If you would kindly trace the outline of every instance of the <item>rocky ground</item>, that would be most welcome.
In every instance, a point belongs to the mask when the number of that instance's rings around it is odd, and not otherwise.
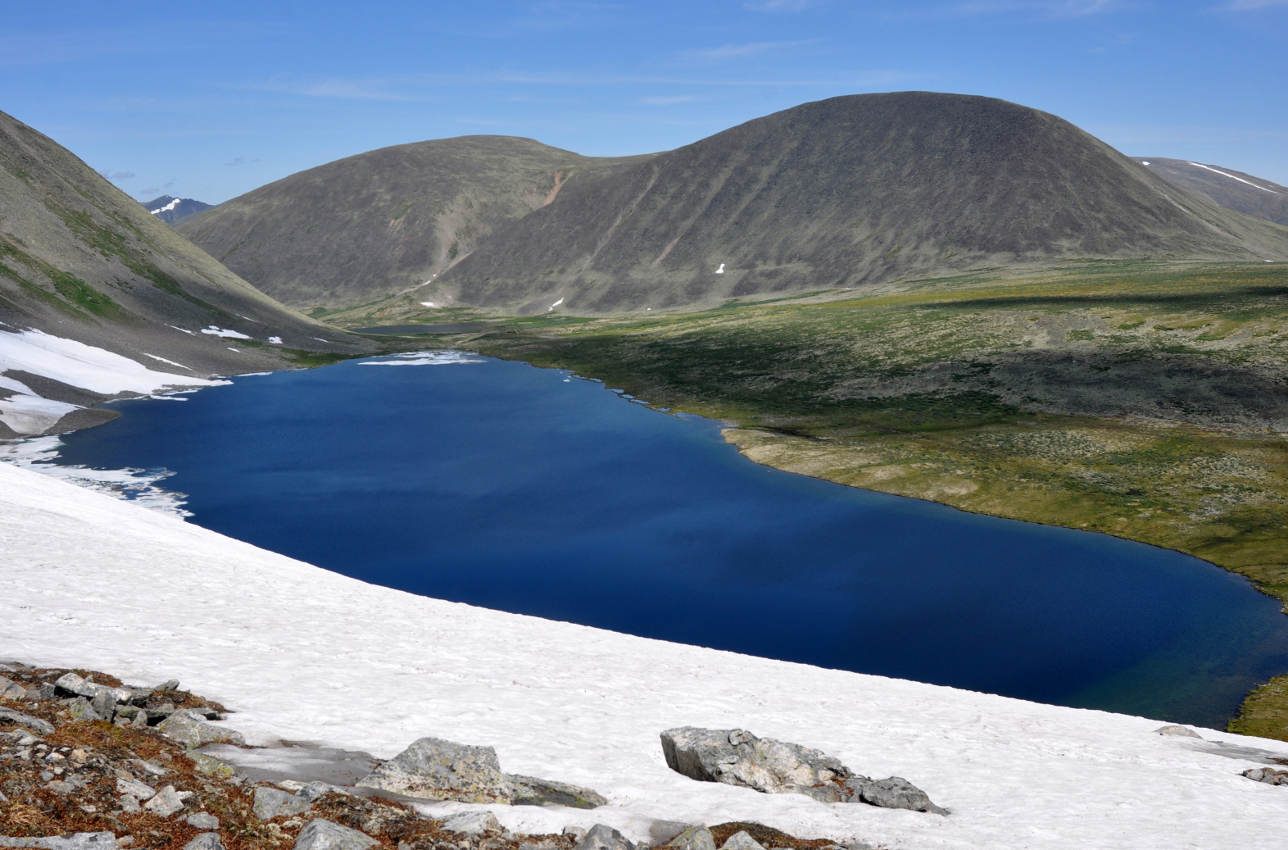
[[[110,675],[83,670],[43,669],[12,663],[0,664],[0,847],[57,848],[148,848],[152,850],[233,850],[272,848],[363,850],[371,846],[406,850],[643,850],[606,825],[546,835],[521,835],[506,831],[489,811],[471,810],[436,819],[419,813],[412,798],[592,808],[607,802],[593,791],[548,780],[501,774],[494,750],[425,738],[389,762],[372,761],[373,768],[362,780],[343,786],[302,778],[266,781],[202,750],[247,749],[238,733],[221,724],[228,709],[183,690],[175,679],[152,687],[126,686]],[[688,757],[700,772],[740,751],[756,759],[744,765],[722,764],[730,776],[692,776],[775,792],[809,793],[801,787],[775,787],[776,772],[789,771],[797,785],[819,779],[867,782],[822,753],[732,730],[673,730],[667,761],[676,758],[677,732],[698,737],[701,748]],[[752,822],[707,826],[658,821],[652,846],[686,850],[843,849],[828,840],[798,838]],[[910,784],[912,803],[870,803],[939,812]],[[857,842],[843,850],[871,848]]]

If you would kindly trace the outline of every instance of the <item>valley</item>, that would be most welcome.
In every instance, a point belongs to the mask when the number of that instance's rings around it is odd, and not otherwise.
[[[816,296],[770,303],[731,305],[699,313],[591,320],[565,317],[499,318],[457,310],[451,320],[490,321],[488,331],[438,335],[435,341],[484,353],[573,370],[661,407],[689,411],[723,421],[727,440],[756,462],[858,487],[940,502],[971,511],[1111,534],[1193,554],[1248,577],[1260,590],[1288,603],[1288,391],[1282,378],[1288,363],[1288,265],[1086,261],[1029,273],[988,269],[944,279],[914,280],[860,297]],[[1283,738],[1284,683],[1277,680],[1252,696],[1231,729]],[[373,315],[352,315],[355,326],[375,324]]]

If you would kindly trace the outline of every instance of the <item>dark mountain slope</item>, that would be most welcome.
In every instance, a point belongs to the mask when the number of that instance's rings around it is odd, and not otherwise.
[[[1288,257],[1288,231],[1237,215],[1178,190],[1073,125],[1050,114],[989,98],[929,93],[848,96],[810,103],[756,120],[617,172],[573,180],[553,203],[500,230],[440,280],[431,298],[528,311],[544,310],[561,298],[571,311],[607,312],[644,307],[712,304],[733,296],[860,286],[911,274],[1064,257],[1214,257],[1246,260]]]
[[[1205,197],[1223,207],[1288,227],[1288,188],[1248,174],[1223,167],[1196,163],[1186,160],[1163,158],[1136,158],[1137,162],[1148,166],[1151,172],[1168,182],[1190,192]]]
[[[279,368],[292,362],[290,349],[355,351],[368,348],[365,342],[296,314],[256,290],[172,230],[57,143],[6,114],[0,112],[0,324],[0,331],[14,333],[32,329],[119,353],[151,368],[195,377]],[[18,378],[45,397],[81,404],[93,400],[84,394],[46,385],[36,376]],[[212,325],[224,334],[201,333]],[[0,376],[7,370],[0,350]]]
[[[477,242],[499,224],[526,214],[555,198],[571,175],[589,165],[604,163],[527,139],[495,136],[472,136],[394,146],[343,159],[296,174],[257,189],[179,224],[178,230],[238,273],[278,299],[297,307],[333,307],[365,302],[425,283],[474,250]]]
[[[159,219],[171,224],[212,208],[212,205],[189,198],[180,198],[170,195],[164,195],[141,205]]]

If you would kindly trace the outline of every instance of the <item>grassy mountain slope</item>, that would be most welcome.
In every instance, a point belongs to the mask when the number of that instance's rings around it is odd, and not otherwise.
[[[286,177],[178,224],[179,231],[267,293],[293,306],[330,308],[364,302],[421,285],[468,255],[498,224],[521,216],[551,201],[577,171],[610,161],[592,159],[526,139],[495,136],[473,136],[394,146],[343,159]]]
[[[102,348],[139,360],[142,351],[184,366],[193,377],[277,368],[326,352],[367,350],[370,344],[292,312],[245,282],[157,219],[57,143],[6,114],[0,112],[0,320],[9,332],[32,329]],[[47,385],[40,395],[80,404],[87,401],[84,394]],[[200,333],[209,326],[238,332],[246,339]],[[179,371],[154,359],[145,365]]]
[[[1186,160],[1144,157],[1136,160],[1143,164],[1148,163],[1149,170],[1164,180],[1189,192],[1205,197],[1223,207],[1288,227],[1288,188],[1260,178],[1228,168],[1194,163]]]
[[[570,183],[553,203],[500,230],[439,281],[439,298],[492,307],[540,312],[559,299],[572,313],[715,304],[730,297],[853,287],[934,271],[1074,257],[1288,258],[1288,232],[1238,215],[1175,188],[1061,118],[1003,101],[981,97],[914,92],[840,97],[795,107],[748,123],[617,172]]]

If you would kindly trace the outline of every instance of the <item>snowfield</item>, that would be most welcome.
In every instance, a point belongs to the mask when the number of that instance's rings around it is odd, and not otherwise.
[[[863,840],[898,848],[1167,848],[1281,847],[1288,816],[1288,789],[1249,781],[1239,771],[1288,755],[1288,744],[1199,729],[1205,740],[1154,735],[1158,722],[736,655],[449,603],[369,585],[217,535],[167,515],[4,463],[0,466],[0,656],[40,664],[98,668],[147,685],[176,675],[189,688],[235,710],[228,723],[258,744],[286,738],[391,756],[422,735],[496,746],[503,770],[588,785],[610,798],[610,806],[592,811],[490,806],[508,828],[536,832],[605,821],[642,840],[653,818],[699,822],[755,820],[801,835]],[[657,737],[662,730],[680,725],[734,727],[823,749],[864,775],[906,777],[953,813],[947,817],[851,804],[823,804],[799,795],[763,795],[749,789],[695,782],[666,769]],[[435,811],[468,808],[462,804],[437,804]]]

